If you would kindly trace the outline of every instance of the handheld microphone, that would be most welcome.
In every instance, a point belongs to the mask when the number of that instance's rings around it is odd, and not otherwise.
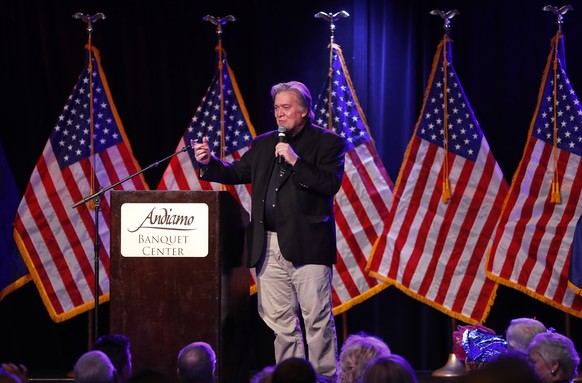
[[[286,127],[283,126],[279,126],[278,129],[278,140],[277,142],[279,143],[283,142],[283,143],[287,142],[287,138],[286,134],[287,130]],[[279,155],[278,158],[278,163],[281,164],[284,162],[284,157]]]

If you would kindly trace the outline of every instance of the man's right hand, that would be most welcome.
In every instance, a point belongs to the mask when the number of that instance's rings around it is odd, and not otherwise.
[[[198,143],[197,141],[190,139],[190,144],[193,148],[195,157],[197,162],[202,165],[207,165],[210,161],[210,151],[207,137],[205,135],[202,139],[202,143]]]

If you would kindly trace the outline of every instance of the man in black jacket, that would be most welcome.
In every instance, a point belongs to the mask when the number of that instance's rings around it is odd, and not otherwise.
[[[291,357],[305,357],[299,314],[303,316],[310,361],[319,375],[335,376],[337,356],[337,341],[333,316],[331,290],[332,266],[336,261],[336,236],[333,209],[333,198],[340,188],[344,171],[345,145],[343,139],[333,132],[314,125],[310,93],[303,83],[293,81],[274,85],[271,91],[274,104],[274,113],[279,129],[256,137],[248,151],[244,153],[240,160],[229,163],[212,156],[207,139],[193,145],[196,159],[200,166],[199,177],[204,180],[229,184],[251,184],[252,192],[251,221],[248,228],[249,250],[249,267],[256,267],[258,291],[258,309],[260,316],[275,333],[275,355],[277,363]]]

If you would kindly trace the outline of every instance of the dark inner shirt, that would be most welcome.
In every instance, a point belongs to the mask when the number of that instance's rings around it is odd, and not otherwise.
[[[284,178],[285,174],[291,167],[288,163],[284,162],[280,165],[276,160],[271,173],[270,179],[265,198],[264,213],[265,230],[276,232],[276,208],[277,192],[283,178]],[[302,129],[296,136],[287,136],[287,141],[293,146],[300,138],[304,129]]]

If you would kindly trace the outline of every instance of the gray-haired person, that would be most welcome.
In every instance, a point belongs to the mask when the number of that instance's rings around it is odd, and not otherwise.
[[[567,337],[558,333],[552,332],[544,332],[536,335],[529,345],[528,353],[534,368],[541,379],[545,382],[570,382],[577,374],[577,369],[580,362],[579,356],[572,341]]]
[[[538,334],[547,331],[547,330],[544,324],[537,320],[532,318],[517,318],[512,320],[506,330],[506,340],[508,344],[508,351],[512,352],[516,352],[527,355],[528,351],[528,347],[532,339]]]
[[[345,144],[343,139],[332,131],[317,126],[313,123],[312,98],[306,86],[296,81],[273,85],[271,92],[277,129],[263,134],[254,139],[249,150],[239,159],[229,163],[213,156],[208,140],[205,136],[200,144],[192,141],[201,179],[226,184],[251,184],[251,221],[247,229],[249,251],[248,266],[256,268],[258,292],[258,313],[275,334],[274,349],[277,363],[292,357],[305,358],[304,335],[300,326],[300,315],[305,323],[305,339],[308,349],[309,360],[319,375],[334,377],[336,372],[337,340],[332,307],[332,266],[336,261],[336,231],[333,202],[334,196],[340,189],[344,172]]]
[[[110,360],[104,352],[93,350],[85,353],[78,359],[74,366],[74,383],[117,383],[117,374],[115,368]]]

